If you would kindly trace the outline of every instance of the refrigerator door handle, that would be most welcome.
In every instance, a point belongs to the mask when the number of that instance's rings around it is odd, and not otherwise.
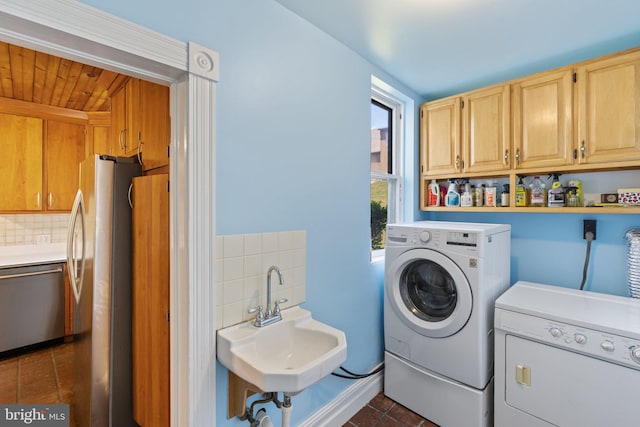
[[[72,209],[68,228],[67,241],[67,269],[76,304],[79,304],[83,284],[85,257],[85,224],[84,217],[85,213],[82,192],[78,190]],[[76,233],[76,228],[79,219],[80,223],[80,237]],[[78,249],[81,251],[80,258],[76,257]],[[81,248],[76,247],[79,242],[81,244]]]

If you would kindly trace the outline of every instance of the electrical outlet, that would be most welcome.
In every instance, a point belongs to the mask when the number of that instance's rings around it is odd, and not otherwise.
[[[583,219],[583,239],[587,239],[586,235],[589,231],[590,232],[594,235],[592,240],[596,240],[596,220],[589,220],[585,219],[584,221]]]

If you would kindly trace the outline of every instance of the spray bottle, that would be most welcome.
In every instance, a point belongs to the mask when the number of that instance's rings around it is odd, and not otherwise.
[[[458,192],[457,185],[455,180],[449,180],[449,187],[446,195],[445,202],[445,206],[452,207],[456,207],[460,206],[460,195]]]

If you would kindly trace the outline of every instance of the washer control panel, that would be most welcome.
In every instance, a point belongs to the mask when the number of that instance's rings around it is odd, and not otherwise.
[[[640,370],[640,340],[550,320],[497,308],[496,313],[496,328],[512,334],[533,339],[538,341],[610,361]]]
[[[459,253],[465,253],[474,254],[478,252],[478,247],[481,242],[481,237],[479,233],[470,231],[456,231],[448,230],[405,227],[401,226],[391,226],[387,228],[387,244],[392,246],[399,245],[438,249],[443,249],[446,247]]]

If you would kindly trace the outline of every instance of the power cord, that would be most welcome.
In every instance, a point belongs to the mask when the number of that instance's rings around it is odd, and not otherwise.
[[[380,366],[373,371],[369,373],[364,374],[360,374],[354,373],[341,366],[340,365],[340,370],[350,375],[345,375],[338,373],[332,373],[332,375],[341,378],[354,380],[361,379],[371,376],[380,372],[384,369],[384,361]]]
[[[585,263],[583,269],[583,275],[582,282],[579,290],[583,290],[586,282],[590,257],[591,244],[594,238],[594,234],[593,233],[589,231],[589,232],[585,233],[585,238],[587,241],[587,246],[585,259]]]

